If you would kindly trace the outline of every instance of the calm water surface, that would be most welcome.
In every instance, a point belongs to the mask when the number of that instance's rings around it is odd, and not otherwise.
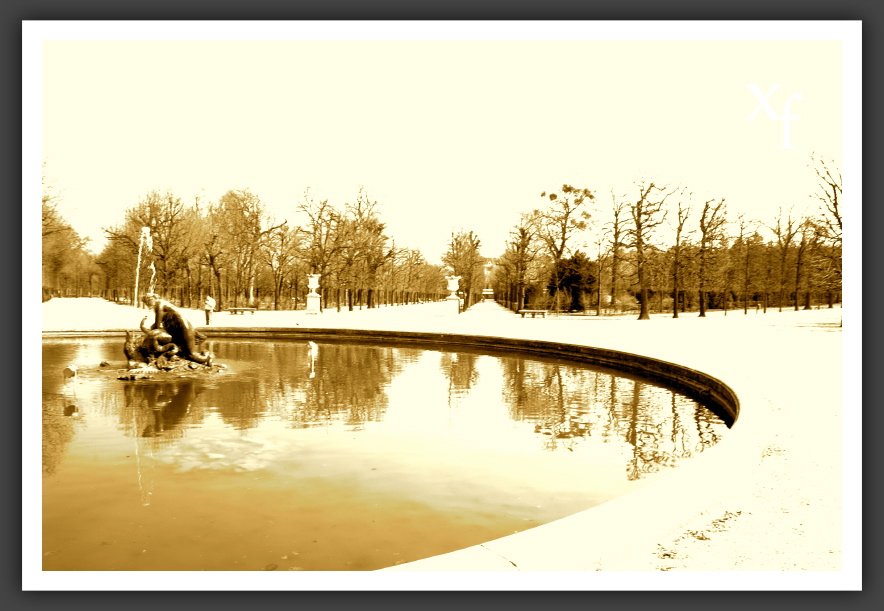
[[[223,340],[211,342],[218,361],[230,367],[225,373],[196,379],[121,381],[96,367],[103,359],[123,368],[122,339],[56,339],[43,342],[43,570],[373,570],[463,548],[560,518],[625,494],[717,442],[728,428],[715,414],[677,392],[613,371],[511,353],[458,352],[395,346],[318,342],[313,352],[306,341]],[[70,362],[81,366],[81,376],[65,381],[60,371]]]

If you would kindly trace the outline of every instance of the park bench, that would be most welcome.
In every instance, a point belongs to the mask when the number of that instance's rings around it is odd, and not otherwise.
[[[526,314],[530,314],[533,319],[538,314],[545,318],[547,310],[528,310],[522,309],[524,310],[517,310],[523,319]]]
[[[239,314],[243,314],[247,312],[254,314],[257,308],[249,307],[241,307],[237,308],[229,308],[229,312],[234,315]]]

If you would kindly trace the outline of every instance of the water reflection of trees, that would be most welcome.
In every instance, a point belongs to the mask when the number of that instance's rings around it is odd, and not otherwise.
[[[419,351],[387,347],[328,343],[318,344],[312,357],[306,343],[277,343],[266,361],[270,373],[255,379],[255,396],[263,398],[261,408],[287,421],[295,428],[305,428],[335,421],[359,429],[369,422],[382,420],[388,406],[386,391],[392,380]]]
[[[66,445],[73,439],[77,420],[78,410],[75,399],[62,393],[44,392],[42,400],[42,470],[44,475],[54,475],[63,455]]]
[[[226,342],[217,348],[231,365],[234,375],[222,374],[206,390],[200,402],[219,416],[224,423],[236,429],[255,428],[263,418],[271,417],[287,421],[295,428],[305,428],[333,421],[339,421],[353,427],[362,427],[367,422],[381,420],[387,407],[386,389],[393,378],[419,350],[349,344],[323,343],[316,346],[315,353],[311,355],[307,342]]]
[[[188,425],[200,423],[204,420],[204,412],[197,399],[203,388],[198,382],[188,379],[149,381],[126,384],[123,389],[123,399],[119,413],[121,422],[134,438],[134,454],[136,462],[136,474],[142,505],[150,505],[154,489],[155,457],[162,449],[178,443],[184,436],[184,430]]]
[[[233,366],[230,373],[205,379],[149,380],[118,384],[78,384],[65,395],[59,381],[43,392],[43,473],[53,474],[65,447],[74,435],[73,416],[77,403],[74,391],[90,393],[86,399],[90,411],[102,411],[119,420],[123,431],[139,440],[137,450],[152,451],[182,437],[188,424],[201,424],[210,410],[231,428],[243,430],[257,426],[264,417],[279,419],[298,429],[334,422],[356,429],[383,418],[388,407],[387,389],[396,375],[423,353],[420,349],[351,344],[322,343],[311,353],[306,342],[231,342],[225,349]],[[531,423],[547,450],[576,449],[589,442],[616,444],[627,453],[626,470],[630,479],[638,479],[689,457],[718,442],[726,426],[716,415],[681,394],[609,371],[513,357],[500,357],[503,379],[502,397],[513,420]],[[479,381],[478,361],[481,354],[440,352],[439,367],[449,384],[449,406],[457,406]]]
[[[293,427],[307,427],[331,421],[341,422],[350,427],[361,428],[368,422],[382,420],[388,405],[386,390],[394,377],[423,352],[419,349],[323,343],[311,364],[305,342],[232,342],[223,347],[232,366],[229,373],[205,379],[179,379],[119,382],[115,380],[94,380],[88,383],[66,386],[54,376],[44,378],[42,413],[42,465],[44,475],[53,475],[62,461],[66,446],[73,440],[80,402],[87,406],[87,412],[101,414],[119,422],[121,432],[133,439],[138,481],[143,503],[150,504],[156,458],[174,446],[179,448],[188,426],[203,424],[208,412],[214,413],[231,428],[243,430],[257,426],[264,417],[275,417],[290,422]],[[232,454],[248,460],[247,452],[226,448]],[[187,456],[200,457],[195,449]]]
[[[583,371],[573,367],[555,363],[531,361],[517,358],[504,358],[502,363],[505,382],[502,392],[513,420],[535,423],[535,431],[545,436],[545,446],[552,451],[563,444],[570,445],[567,440],[587,435],[592,423],[585,403],[586,397],[583,393],[575,393],[571,389],[576,388],[581,389],[585,381]]]
[[[388,406],[388,399],[385,391],[392,380],[396,358],[392,348],[370,347],[354,345],[321,345],[316,359],[315,375],[307,381],[306,401],[302,410],[296,410],[292,421],[297,426],[307,426],[321,421],[342,420],[347,425],[358,428],[363,427],[368,422],[381,420]]]
[[[713,413],[689,398],[676,392],[613,372],[576,367],[553,362],[532,361],[515,358],[505,358],[501,361],[505,382],[502,394],[514,419],[534,423],[536,432],[543,437],[544,447],[552,451],[563,446],[574,451],[582,443],[624,443],[628,451],[626,470],[629,480],[639,479],[692,456],[717,443],[726,425]]]
[[[442,352],[440,359],[440,369],[448,381],[448,407],[456,407],[461,399],[465,397],[478,381],[479,375],[476,364],[479,355],[463,352]]]

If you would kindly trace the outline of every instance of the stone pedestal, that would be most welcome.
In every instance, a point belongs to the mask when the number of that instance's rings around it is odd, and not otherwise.
[[[450,313],[459,314],[461,309],[461,299],[456,295],[459,285],[460,276],[447,276],[448,285],[447,290],[449,290],[450,294],[446,299],[451,305],[449,306],[452,312]]]
[[[306,314],[317,314],[321,313],[321,297],[316,291],[319,285],[320,274],[308,274],[308,287],[310,290],[306,297]]]

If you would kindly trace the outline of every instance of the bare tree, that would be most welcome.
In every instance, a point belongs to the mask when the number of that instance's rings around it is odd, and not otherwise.
[[[763,266],[764,270],[763,277],[764,292],[763,307],[763,312],[766,313],[770,302],[770,295],[773,291],[775,286],[775,273],[774,275],[776,259],[775,246],[774,242],[767,242],[764,246],[764,255]]]
[[[536,238],[537,229],[534,216],[523,213],[520,217],[520,222],[510,232],[510,238],[506,245],[506,250],[500,260],[500,266],[511,279],[512,288],[515,292],[511,297],[510,301],[514,303],[514,309],[519,310],[525,308],[525,292],[529,279],[529,271],[537,256],[539,247]]]
[[[442,257],[442,262],[451,269],[454,274],[461,277],[460,285],[465,297],[465,307],[472,305],[474,294],[473,285],[481,284],[484,272],[483,268],[485,260],[481,255],[479,250],[481,243],[478,237],[471,232],[462,230],[452,235],[448,250]]]
[[[840,171],[836,168],[833,162],[827,162],[822,159],[812,155],[812,165],[818,179],[818,187],[817,192],[814,196],[822,203],[822,225],[823,231],[820,237],[827,242],[825,250],[827,261],[821,274],[824,280],[827,294],[829,307],[833,308],[833,290],[840,290],[842,269],[842,206],[841,202],[842,180]]]
[[[42,235],[44,238],[55,233],[71,231],[71,228],[63,218],[56,208],[60,197],[54,190],[51,184],[48,183],[45,173],[45,162],[43,163],[42,190]]]
[[[385,225],[380,219],[378,212],[378,202],[370,200],[364,189],[360,188],[355,204],[347,204],[345,216],[340,224],[342,235],[342,250],[343,267],[349,269],[354,279],[354,285],[362,284],[362,288],[366,290],[366,305],[370,308],[375,307],[374,292],[379,270],[387,263],[394,261],[396,254],[395,247],[387,245],[388,237],[385,233]],[[348,306],[352,311],[352,299]]]
[[[626,214],[626,201],[622,200],[618,202],[612,189],[611,194],[613,206],[612,211],[612,220],[609,225],[611,240],[611,281],[610,294],[612,307],[617,301],[617,296],[618,282],[620,275],[620,269],[621,255],[620,250],[625,232]]]
[[[83,259],[88,257],[84,250],[87,240],[81,238],[64,218],[57,208],[59,196],[47,182],[45,174],[45,161],[44,164],[42,203],[41,277],[42,281],[43,302],[51,298],[54,290],[71,287],[67,286],[72,278],[76,284],[82,274],[78,271],[91,267],[83,263]]]
[[[806,274],[806,263],[811,254],[815,251],[823,231],[812,219],[806,218],[801,221],[797,233],[796,257],[795,266],[795,302],[794,307],[795,311],[799,311],[799,293],[803,287],[805,291],[805,310],[811,310],[810,302],[812,290],[810,274]]]
[[[576,232],[584,230],[590,215],[585,209],[586,202],[594,200],[594,195],[589,189],[580,189],[566,184],[561,187],[561,195],[553,192],[541,192],[541,197],[548,198],[550,203],[543,209],[534,211],[537,222],[538,236],[546,246],[553,263],[555,271],[560,269],[568,247],[568,241]],[[560,303],[561,283],[559,277],[554,277],[554,283],[556,288],[555,305],[556,312],[560,311]]]
[[[592,243],[596,248],[596,253],[597,273],[595,282],[597,287],[596,312],[596,316],[601,316],[602,312],[602,301],[603,279],[607,264],[607,253],[605,249],[608,238],[606,231],[598,234]]]
[[[403,249],[396,252],[402,273],[400,277],[401,289],[406,292],[404,300],[405,304],[420,302],[427,300],[434,289],[443,282],[442,275],[437,266],[432,266],[427,263],[419,250],[415,249]]]
[[[675,233],[673,246],[671,250],[672,254],[672,271],[673,301],[672,305],[673,309],[673,318],[678,318],[678,312],[679,298],[681,287],[681,273],[683,265],[682,256],[684,236],[685,236],[685,225],[690,215],[691,209],[688,203],[687,204],[682,197],[677,203],[676,216],[676,220],[674,224]],[[687,194],[689,199],[692,194]]]
[[[748,271],[749,265],[749,250],[747,242],[748,232],[748,222],[744,215],[740,214],[736,220],[736,226],[738,230],[738,235],[732,247],[735,251],[733,254],[739,259],[741,265],[742,277],[741,289],[744,315],[748,314],[748,308],[747,304],[748,298],[749,274]]]
[[[708,275],[713,248],[716,241],[722,239],[722,230],[726,221],[725,214],[725,202],[723,198],[717,201],[713,199],[705,202],[701,216],[699,220],[700,238],[698,254],[699,258],[699,317],[705,317],[707,302],[707,285],[709,281]]]
[[[656,228],[664,222],[666,215],[664,204],[667,198],[675,192],[674,190],[667,192],[668,187],[659,187],[652,182],[642,182],[637,184],[639,195],[638,200],[629,205],[628,210],[633,224],[627,229],[626,234],[629,239],[627,246],[635,249],[636,261],[636,269],[640,293],[640,307],[639,320],[646,320],[650,318],[649,314],[648,259],[650,251],[653,247],[652,242],[653,235]]]
[[[218,310],[226,308],[226,295],[222,288],[222,278],[227,272],[227,254],[230,247],[224,235],[217,211],[217,204],[210,204],[205,212],[201,211],[202,223],[200,233],[201,257],[205,262],[209,271],[209,281],[207,289],[209,294],[216,294]]]
[[[828,167],[831,163],[812,155],[813,168],[818,178],[818,191],[815,197],[821,201],[824,214],[824,220],[826,231],[826,237],[840,246],[842,237],[842,210],[841,206],[842,178],[839,170]]]
[[[148,227],[151,238],[152,248],[142,263],[145,268],[150,268],[158,291],[164,293],[187,281],[189,274],[189,261],[199,256],[198,234],[197,229],[199,222],[198,216],[192,208],[184,204],[181,199],[168,190],[164,192],[153,190],[127,211],[121,225],[104,230],[109,240],[126,244],[128,249],[136,254],[141,239],[142,228]],[[148,269],[142,269],[140,273],[146,273]],[[183,293],[178,297],[184,299]]]
[[[779,255],[780,266],[779,273],[779,311],[782,312],[785,295],[785,290],[787,279],[787,263],[791,248],[799,227],[795,219],[792,218],[792,213],[791,208],[785,215],[781,207],[773,227],[769,227],[773,232],[775,236]]]
[[[280,303],[283,287],[295,269],[293,265],[299,254],[302,238],[300,229],[283,225],[272,229],[269,233],[266,240],[262,245],[262,261],[269,269],[273,283],[274,309],[280,309]]]
[[[342,250],[345,246],[344,234],[340,231],[343,215],[331,205],[327,199],[319,201],[315,200],[307,189],[303,195],[303,202],[298,206],[298,210],[304,213],[308,220],[305,230],[306,234],[303,255],[306,266],[310,273],[326,276],[331,272],[339,261]]]
[[[227,191],[219,200],[215,211],[223,231],[223,236],[229,245],[228,254],[234,281],[234,300],[236,304],[239,296],[244,293],[249,306],[255,306],[255,286],[262,247],[270,234],[276,229],[285,225],[287,220],[275,225],[267,216],[264,205],[257,196],[247,189]]]
[[[763,241],[757,230],[758,221],[749,221],[744,215],[740,215],[737,220],[738,234],[734,247],[737,251],[734,255],[740,259],[741,275],[741,284],[744,315],[748,313],[748,298],[753,286],[758,286],[758,279],[764,280],[764,270],[758,269],[757,250],[763,246]]]

